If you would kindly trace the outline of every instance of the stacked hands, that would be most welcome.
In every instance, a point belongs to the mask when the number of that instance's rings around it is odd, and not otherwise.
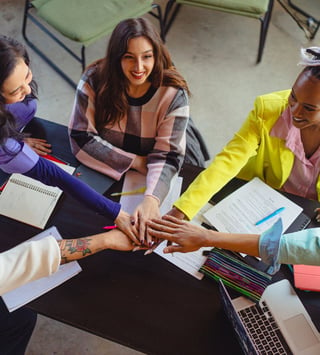
[[[107,248],[125,251],[131,250],[133,251],[142,250],[146,250],[145,255],[152,253],[164,240],[167,240],[167,246],[164,250],[164,253],[181,252],[187,252],[196,250],[201,247],[199,236],[204,229],[182,220],[184,215],[173,209],[161,218],[157,199],[152,196],[145,196],[143,202],[138,206],[133,215],[131,215],[121,210],[115,221],[118,231],[114,230],[108,234],[109,243]],[[25,137],[24,141],[33,150],[38,154],[44,156],[51,153],[51,145],[44,139]],[[142,159],[139,165],[146,168],[146,162]],[[198,237],[192,239],[192,235],[197,235]],[[159,218],[152,218],[157,215]],[[176,245],[171,245],[173,241]],[[143,172],[140,166],[139,170]],[[169,215],[171,214],[180,218]]]
[[[167,246],[163,249],[163,253],[184,252],[182,253],[194,251],[205,245],[206,239],[206,229],[170,215],[170,213],[161,217],[148,220],[140,218],[140,216],[136,219],[125,212],[121,211],[115,222],[116,222],[118,229],[117,231],[114,230],[109,233],[116,233],[117,242],[123,243],[124,248],[119,250],[133,250],[131,251],[146,250],[145,255],[152,253],[163,241],[167,240]]]

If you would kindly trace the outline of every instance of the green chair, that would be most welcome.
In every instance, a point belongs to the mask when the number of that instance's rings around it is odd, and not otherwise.
[[[165,25],[164,34],[166,35],[172,24],[182,4],[183,5],[188,5],[197,7],[201,7],[205,9],[214,10],[255,18],[261,20],[260,37],[257,61],[258,64],[261,60],[263,51],[267,33],[272,11],[274,0],[193,0],[169,0],[166,5],[164,17],[164,27]]]
[[[86,65],[85,52],[86,47],[111,32],[119,22],[125,19],[139,17],[148,13],[159,20],[161,37],[164,38],[164,29],[162,15],[160,6],[152,2],[152,0],[26,0],[23,21],[22,33],[25,40],[51,67],[69,83],[72,87],[76,88],[76,83],[38,47],[27,37],[26,33],[28,18],[37,26],[48,35],[66,51],[81,64],[83,71]],[[77,42],[81,45],[81,53],[80,55],[70,48],[61,40],[57,36],[52,29],[71,40]]]

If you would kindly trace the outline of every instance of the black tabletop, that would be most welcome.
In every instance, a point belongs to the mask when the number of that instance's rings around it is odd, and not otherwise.
[[[129,253],[107,250],[79,261],[83,271],[65,283],[30,303],[29,307],[44,315],[63,322],[124,345],[149,354],[240,354],[241,349],[236,339],[234,332],[223,311],[217,283],[206,277],[200,281],[176,267],[156,254],[145,256],[140,252]],[[102,228],[106,223],[106,219],[89,210],[64,193],[46,227],[56,226],[64,238],[80,237],[103,232]],[[0,216],[0,251],[6,250],[38,233],[39,229]],[[320,301],[318,293],[297,291],[318,328],[320,324]],[[184,190],[202,169],[186,165],[182,170]],[[296,198],[296,202],[305,208],[306,215],[313,216],[317,202]],[[216,202],[243,182],[235,179],[213,198]],[[274,279],[286,277],[292,280],[292,275],[284,265]],[[68,160],[68,154],[64,155],[63,149],[64,140],[57,155]],[[120,181],[108,191],[119,190]],[[58,129],[50,123],[49,128]],[[66,129],[63,125],[60,129]]]

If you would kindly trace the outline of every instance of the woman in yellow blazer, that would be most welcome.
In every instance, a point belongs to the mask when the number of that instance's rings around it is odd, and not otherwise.
[[[208,168],[203,171],[194,181],[183,195],[174,203],[174,207],[168,214],[181,218],[192,219],[202,206],[229,181],[235,176],[247,180],[258,177],[272,187],[312,199],[320,200],[320,184],[319,180],[320,164],[320,47],[311,47],[302,51],[302,63],[305,67],[296,80],[291,90],[282,91],[260,96],[255,101],[254,107],[241,128],[224,148],[214,159]]]

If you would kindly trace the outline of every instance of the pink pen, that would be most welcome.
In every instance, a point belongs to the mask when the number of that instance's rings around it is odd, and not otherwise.
[[[103,229],[105,229],[109,230],[117,228],[117,226],[115,225],[111,225],[113,226],[104,226]]]

